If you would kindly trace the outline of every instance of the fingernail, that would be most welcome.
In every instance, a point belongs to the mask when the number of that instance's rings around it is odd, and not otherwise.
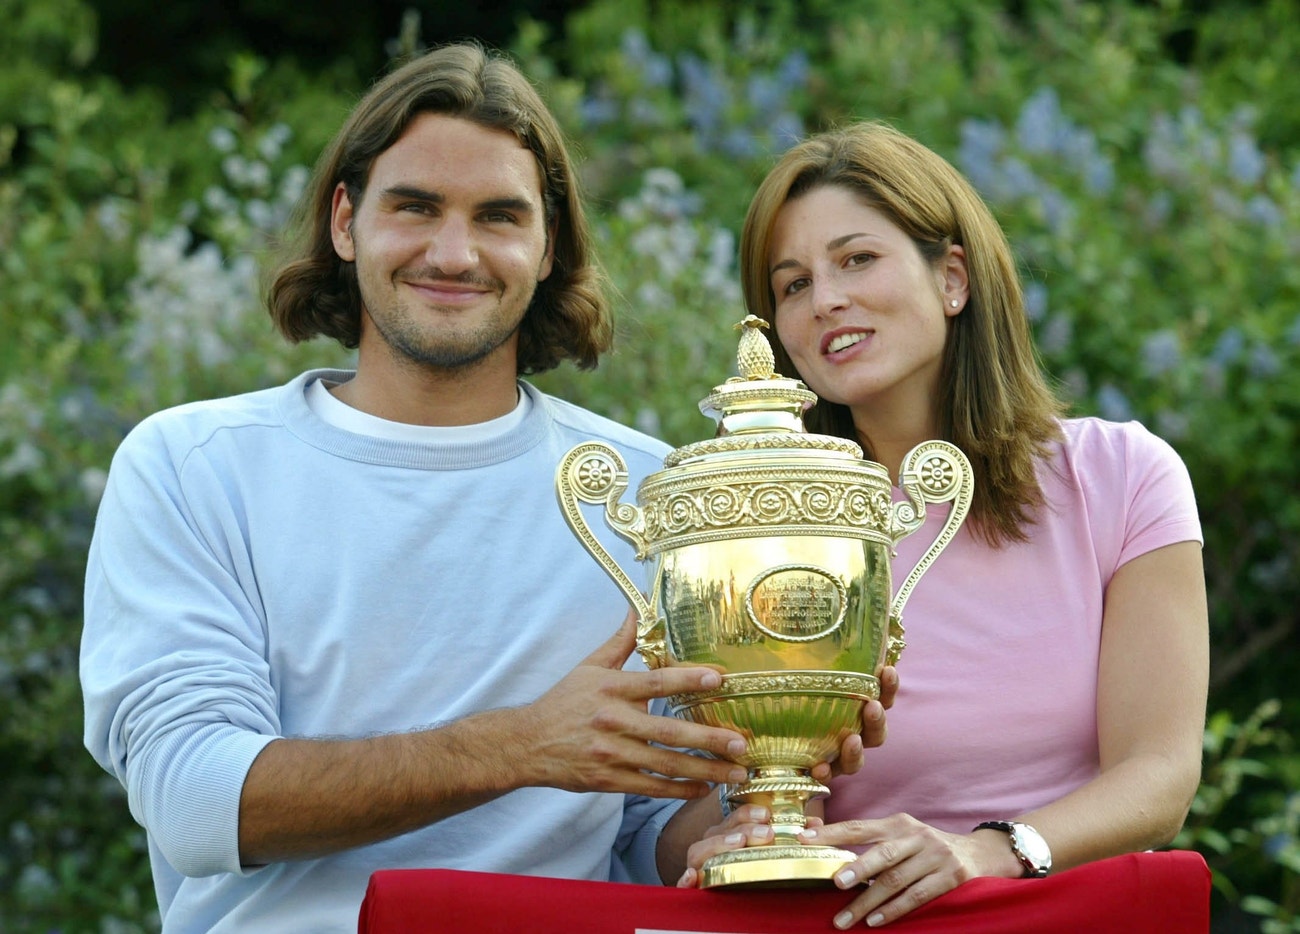
[[[856,883],[857,879],[856,873],[851,869],[843,869],[835,877],[836,883],[842,887],[847,888],[852,886]]]
[[[692,869],[687,869],[679,879],[676,884],[677,887],[684,887],[682,888],[690,887],[690,881],[693,871]]]
[[[867,918],[867,925],[870,927],[876,927],[881,926],[885,920],[883,913],[876,912]]]
[[[721,676],[718,672],[709,670],[702,676],[700,684],[703,689],[711,689],[719,687],[722,681]]]
[[[727,835],[724,839],[724,843],[728,845],[738,845],[744,843],[746,839],[744,833],[736,832]]]
[[[729,742],[727,746],[727,752],[730,757],[738,757],[745,754],[747,747],[747,743],[742,739],[737,739]]]
[[[847,929],[853,924],[853,915],[846,910],[835,917],[833,923],[836,928],[841,929]]]
[[[804,839],[815,839],[818,835],[816,830],[811,828],[806,828],[799,833],[800,837]]]
[[[754,829],[753,833],[754,837],[763,840],[770,839],[773,834],[773,830],[770,826],[764,825],[760,825]]]
[[[749,815],[751,820],[757,822],[763,822],[769,819],[768,811],[766,807],[759,805],[752,806]]]
[[[727,784],[741,784],[748,781],[748,772],[743,767],[739,767],[728,772]]]

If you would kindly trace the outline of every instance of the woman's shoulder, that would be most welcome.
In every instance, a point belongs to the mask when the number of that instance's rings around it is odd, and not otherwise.
[[[1071,464],[1099,464],[1116,462],[1133,466],[1151,462],[1182,461],[1170,443],[1154,433],[1139,421],[1116,422],[1096,417],[1087,416],[1061,419],[1062,439],[1057,450]]]
[[[1172,445],[1137,421],[1115,422],[1093,417],[1062,420],[1062,439],[1056,457],[1056,469],[1049,472],[1045,482],[1050,500],[1058,505],[1077,501],[1086,510],[1091,528],[1104,539],[1108,528],[1115,555],[1114,567],[1139,554],[1175,542],[1202,539],[1193,485],[1186,465]]]
[[[1187,466],[1172,445],[1137,421],[1116,422],[1094,417],[1062,419],[1062,437],[1052,458],[1052,469],[1048,471],[1045,480],[1049,488],[1059,483],[1082,491],[1085,499],[1128,503],[1187,504],[1187,511],[1194,511],[1194,494]]]

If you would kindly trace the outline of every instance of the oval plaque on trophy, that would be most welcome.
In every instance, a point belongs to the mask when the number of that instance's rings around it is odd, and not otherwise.
[[[820,568],[807,565],[777,566],[761,574],[747,590],[745,604],[749,618],[760,632],[776,640],[794,642],[810,642],[822,639],[833,633],[843,623],[847,602],[844,584],[836,577]]]

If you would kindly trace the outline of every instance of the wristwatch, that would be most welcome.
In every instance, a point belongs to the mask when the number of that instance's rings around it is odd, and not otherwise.
[[[1038,878],[1045,877],[1051,868],[1052,860],[1050,848],[1044,838],[1030,825],[1019,822],[999,820],[981,822],[973,830],[994,829],[1008,833],[1012,852],[1024,867],[1023,878]]]

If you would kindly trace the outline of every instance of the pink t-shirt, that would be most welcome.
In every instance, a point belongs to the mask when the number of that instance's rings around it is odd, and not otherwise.
[[[903,613],[907,646],[899,662],[900,690],[888,717],[889,735],[884,746],[868,750],[862,771],[834,780],[825,806],[827,821],[887,816],[902,811],[946,831],[967,833],[981,820],[1010,818],[1056,800],[1098,775],[1097,676],[1104,595],[1114,571],[1128,560],[1165,545],[1202,538],[1191,482],[1184,464],[1170,446],[1137,423],[1117,424],[1090,418],[1063,421],[1065,441],[1039,473],[1049,508],[1030,529],[1031,541],[994,550],[963,529],[916,585]],[[926,525],[900,543],[892,574],[896,589],[934,538],[948,513],[947,504],[929,509]]]

